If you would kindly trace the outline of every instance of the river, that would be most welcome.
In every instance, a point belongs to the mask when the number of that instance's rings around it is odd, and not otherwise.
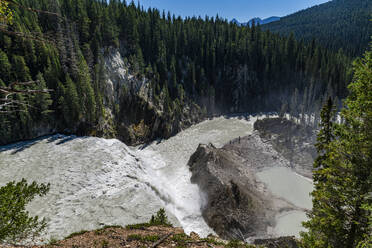
[[[204,196],[199,190],[198,186],[190,182],[191,174],[187,165],[187,161],[200,143],[211,143],[220,148],[231,139],[248,135],[253,132],[253,124],[257,117],[241,117],[220,117],[205,121],[193,126],[166,140],[155,141],[145,146],[129,147],[117,140],[91,137],[83,137],[56,135],[41,138],[0,147],[0,186],[4,185],[11,180],[19,180],[23,178],[32,181],[51,183],[51,189],[47,196],[32,202],[28,208],[31,214],[45,217],[49,223],[48,232],[45,237],[62,238],[73,232],[95,229],[105,225],[124,225],[148,221],[151,216],[161,207],[165,208],[172,222],[183,227],[186,233],[193,231],[205,236],[213,232],[202,218],[200,209],[204,201]]]

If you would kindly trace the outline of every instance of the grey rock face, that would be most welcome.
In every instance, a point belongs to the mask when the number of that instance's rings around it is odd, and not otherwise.
[[[130,70],[130,65],[126,62],[119,49],[109,48],[104,58],[104,62],[106,74],[106,83],[104,89],[104,100],[106,111],[112,120],[113,129],[115,129],[114,136],[129,145],[136,145],[148,142],[156,138],[167,138],[196,123],[203,119],[203,114],[199,107],[185,100],[184,108],[180,111],[176,113],[176,111],[168,112],[164,110],[165,99],[161,94],[158,98],[154,97],[149,80],[142,76],[133,74]]]
[[[304,176],[311,178],[313,165],[313,162],[317,154],[314,144],[316,143],[316,133],[312,128],[303,126],[283,118],[267,118],[265,119],[256,121],[254,125],[254,129],[259,131],[260,137],[265,141],[270,143],[276,151],[290,162],[292,168],[298,173]]]
[[[202,210],[203,216],[208,224],[212,227],[219,236],[226,239],[244,239],[251,236],[260,236],[264,234],[272,219],[271,211],[267,211],[271,208],[271,201],[264,198],[263,194],[256,189],[254,178],[248,168],[241,163],[242,159],[238,156],[224,149],[217,149],[211,144],[207,145],[199,145],[198,149],[191,157],[188,164],[192,173],[191,181],[198,184],[202,191],[206,193],[206,203]]]

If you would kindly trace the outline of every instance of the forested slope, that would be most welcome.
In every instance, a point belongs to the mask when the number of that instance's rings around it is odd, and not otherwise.
[[[298,40],[303,40],[310,42],[314,39],[324,47],[336,51],[342,48],[349,56],[359,56],[368,48],[368,44],[372,33],[372,25],[370,21],[372,10],[372,1],[366,0],[333,0],[326,3],[312,7],[284,17],[279,21],[267,24],[262,26],[263,29],[284,35],[289,35],[292,31]]]
[[[0,84],[7,85],[15,81],[39,80],[38,88],[46,87],[53,90],[50,94],[37,95],[22,99],[31,104],[22,106],[20,111],[0,115],[0,143],[33,137],[47,132],[69,132],[87,135],[106,135],[107,130],[111,130],[109,136],[118,137],[128,143],[144,142],[159,136],[166,137],[181,129],[180,122],[187,126],[207,114],[249,111],[289,111],[294,115],[317,112],[326,96],[331,95],[340,99],[346,96],[346,85],[350,80],[349,67],[350,59],[341,52],[336,53],[323,49],[314,42],[309,44],[296,41],[293,36],[283,37],[263,30],[259,27],[240,27],[220,18],[182,18],[159,12],[155,9],[144,10],[133,3],[129,4],[115,0],[109,2],[94,0],[20,0],[20,4],[36,9],[48,10],[60,16],[38,13],[14,6],[14,22],[6,27],[7,32],[0,32]],[[107,58],[112,58],[113,51],[117,52],[124,61],[123,70],[129,69],[131,81],[141,82],[146,90],[146,99],[139,97],[133,84],[118,87],[112,90],[120,95],[115,102],[110,101],[111,96],[105,90],[108,83]],[[144,132],[142,139],[125,138],[139,130]],[[189,117],[193,111],[198,114]]]

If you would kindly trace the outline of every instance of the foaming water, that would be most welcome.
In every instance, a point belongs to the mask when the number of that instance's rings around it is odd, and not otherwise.
[[[55,135],[50,137],[29,142],[23,142],[10,146],[1,147],[0,158],[0,184],[3,185],[7,182],[24,178],[30,181],[34,180],[38,182],[51,183],[51,190],[44,198],[34,200],[28,208],[31,214],[47,218],[49,224],[47,238],[51,237],[60,238],[77,231],[97,228],[104,224],[118,224],[123,225],[147,221],[155,209],[162,207],[162,202],[145,180],[145,170],[133,151],[124,144],[117,140],[108,140],[97,138],[80,138],[72,136]]]
[[[175,215],[186,233],[193,231],[204,237],[213,232],[204,221],[201,212],[201,207],[203,203],[203,196],[199,190],[198,186],[190,183],[191,173],[187,165],[189,158],[193,154],[200,143],[213,143],[216,147],[221,147],[232,139],[252,133],[255,118],[248,119],[240,118],[228,118],[221,117],[205,121],[181,132],[177,135],[161,142],[154,142],[142,150],[140,149],[136,152],[145,165],[146,169],[153,171],[147,175],[157,175],[152,182],[156,187],[159,190],[171,200],[165,203],[167,210]]]
[[[200,208],[203,203],[203,198],[197,186],[190,182],[191,174],[187,165],[187,161],[200,143],[212,143],[219,148],[232,139],[252,133],[255,118],[246,119],[237,117],[231,118],[221,117],[205,121],[181,132],[177,135],[160,143],[155,142],[143,148],[129,147],[117,140],[108,140],[99,138],[56,135],[31,141],[0,147],[0,187],[8,182],[25,178],[30,181],[51,183],[51,189],[47,196],[32,202],[28,208],[31,214],[47,218],[49,225],[46,237],[62,238],[73,232],[98,228],[104,224],[124,225],[148,221],[149,217],[161,207],[165,207],[174,223],[178,223],[188,232],[195,231],[204,236],[212,232],[202,218]]]

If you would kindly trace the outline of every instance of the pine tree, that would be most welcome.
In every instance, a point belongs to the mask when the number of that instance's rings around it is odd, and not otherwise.
[[[317,144],[315,145],[317,149],[318,155],[314,163],[314,169],[323,169],[326,165],[322,162],[326,157],[329,151],[328,147],[330,143],[334,140],[335,133],[335,123],[333,122],[335,114],[335,109],[332,98],[330,96],[326,103],[323,107],[320,114],[321,121],[320,122],[320,130],[317,137]]]

